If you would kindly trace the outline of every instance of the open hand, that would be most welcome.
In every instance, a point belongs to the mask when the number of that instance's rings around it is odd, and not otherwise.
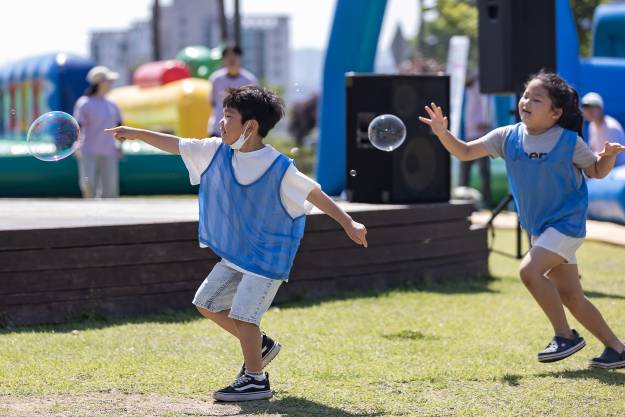
[[[438,136],[446,132],[448,127],[448,119],[445,115],[444,117],[441,107],[437,106],[433,101],[429,106],[425,106],[426,111],[430,117],[430,119],[420,116],[419,115],[419,120],[424,123],[430,126],[434,134]]]
[[[121,141],[128,140],[136,139],[137,137],[138,129],[133,128],[125,126],[119,126],[117,127],[104,129],[104,131],[112,134],[114,138]]]
[[[617,153],[625,152],[625,146],[622,145],[618,143],[609,143],[609,142],[604,145],[604,147],[603,151],[599,153],[599,156],[613,156],[619,154]]]
[[[350,238],[356,243],[365,247],[365,249],[368,245],[366,238],[367,231],[365,226],[363,224],[356,222],[352,220],[350,224],[345,227],[345,231]]]

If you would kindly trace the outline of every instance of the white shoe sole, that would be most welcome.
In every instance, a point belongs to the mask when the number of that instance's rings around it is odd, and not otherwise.
[[[583,348],[586,344],[584,339],[582,342],[575,346],[570,348],[565,351],[557,353],[538,356],[538,362],[546,363],[558,361],[566,358],[572,355]]]
[[[616,362],[608,364],[597,362],[591,360],[589,363],[589,367],[592,368],[611,369],[624,368],[625,366],[625,361]]]
[[[272,398],[273,394],[271,390],[266,391],[247,393],[240,393],[226,394],[218,392],[213,393],[213,398],[218,401],[229,402],[237,402],[259,400]]]
[[[281,345],[279,343],[275,342],[273,346],[262,359],[262,367],[263,369],[277,356],[281,349]]]

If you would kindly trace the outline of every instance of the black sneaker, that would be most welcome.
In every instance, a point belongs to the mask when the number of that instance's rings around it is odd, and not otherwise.
[[[262,336],[261,352],[262,360],[262,370],[277,356],[281,349],[281,345],[263,333]],[[237,373],[237,378],[245,374],[245,364],[243,364],[238,374]]]
[[[260,381],[249,375],[245,374],[239,377],[230,385],[213,393],[213,398],[218,401],[222,401],[233,402],[258,400],[271,398],[273,394],[270,389],[269,378],[267,373],[265,373],[265,379]]]
[[[590,360],[589,365],[590,369],[591,368],[616,369],[625,367],[625,351],[619,353],[610,347],[606,347],[600,357],[597,357]]]
[[[545,349],[538,353],[538,361],[545,363],[558,361],[568,357],[580,350],[585,346],[585,341],[573,328],[573,339],[568,339],[556,335]]]

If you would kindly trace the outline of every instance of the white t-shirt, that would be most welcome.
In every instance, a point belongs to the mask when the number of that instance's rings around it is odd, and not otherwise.
[[[616,142],[625,145],[625,133],[620,123],[615,119],[608,115],[604,115],[604,122],[600,125],[593,123],[589,123],[589,144],[593,151],[597,153],[602,151],[606,142]],[[625,164],[625,154],[622,153],[617,155],[616,166]]]
[[[283,177],[280,188],[280,198],[289,215],[293,218],[310,213],[312,206],[306,199],[312,190],[321,187],[318,183],[297,170],[295,166],[291,165]],[[200,183],[201,177],[213,158],[223,139],[218,137],[203,139],[181,139],[179,143],[179,151],[185,165],[189,172],[190,184],[195,185]],[[262,149],[251,152],[243,152],[235,151],[232,162],[233,171],[238,182],[244,185],[252,183],[262,176],[280,154],[276,149],[269,145],[265,145]],[[247,274],[259,276],[235,265],[223,259],[226,265],[236,270]]]
[[[465,140],[469,141],[481,137],[490,130],[484,126],[491,126],[491,119],[489,102],[489,98],[485,95],[481,94],[479,90],[479,81],[476,80],[466,91],[466,101],[464,113],[464,118]]]

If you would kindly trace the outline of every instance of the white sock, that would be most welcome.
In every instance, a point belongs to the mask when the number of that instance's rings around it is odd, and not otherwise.
[[[266,377],[264,372],[255,373],[247,371],[246,370],[246,375],[253,377],[255,380],[259,381],[263,381],[267,378]]]

